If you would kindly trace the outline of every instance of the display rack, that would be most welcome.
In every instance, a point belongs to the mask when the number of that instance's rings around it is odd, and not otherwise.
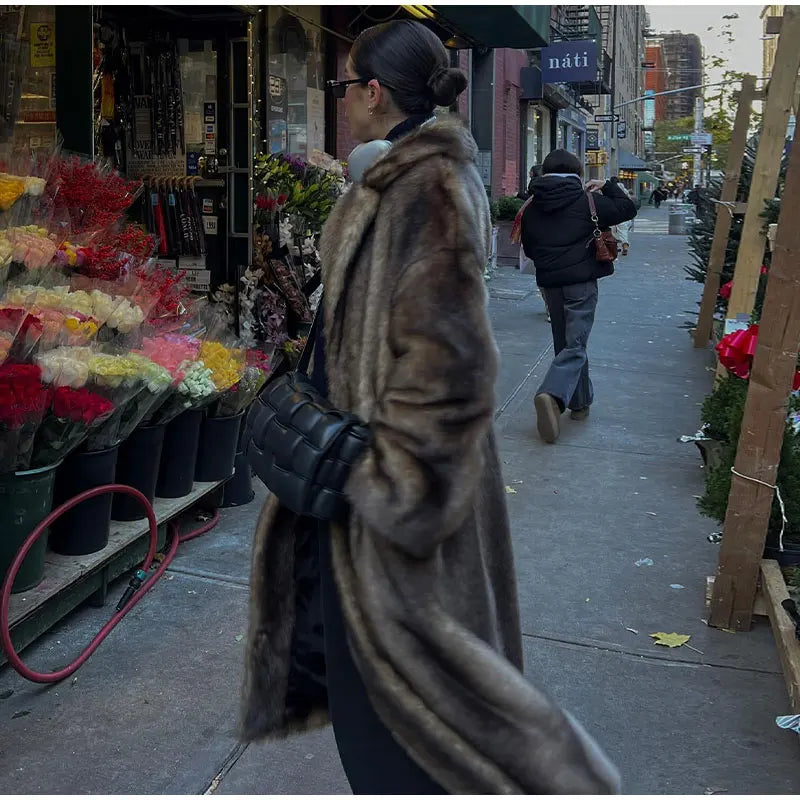
[[[69,613],[88,600],[98,606],[104,605],[109,584],[117,578],[143,561],[149,545],[149,529],[147,519],[137,521],[121,522],[112,521],[109,542],[105,548],[93,554],[78,556],[64,556],[48,551],[46,556],[45,577],[35,588],[11,596],[9,615],[9,627],[15,648],[18,652],[46,632]],[[196,482],[191,493],[181,498],[169,499],[156,498],[153,506],[159,526],[160,543],[165,535],[162,526],[222,485],[223,481],[204,483]],[[7,663],[4,654],[0,651],[0,665]]]

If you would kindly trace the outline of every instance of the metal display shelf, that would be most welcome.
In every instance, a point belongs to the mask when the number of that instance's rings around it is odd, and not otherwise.
[[[112,522],[109,541],[105,548],[95,553],[81,556],[66,556],[47,551],[44,578],[35,588],[10,596],[9,625],[14,646],[18,652],[36,639],[85,601],[89,600],[98,607],[104,605],[109,583],[141,563],[147,552],[149,541],[149,523],[146,519],[132,522]],[[192,491],[184,497],[171,499],[156,498],[153,506],[159,526],[159,542],[162,547],[166,533],[164,524],[222,485],[223,481],[194,483]],[[4,653],[0,651],[0,666],[7,661]]]

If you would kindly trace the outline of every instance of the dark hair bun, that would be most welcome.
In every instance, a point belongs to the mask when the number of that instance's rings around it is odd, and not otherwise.
[[[460,69],[441,67],[432,74],[428,82],[428,86],[430,90],[432,98],[438,106],[448,106],[453,104],[456,99],[467,87],[467,78]]]

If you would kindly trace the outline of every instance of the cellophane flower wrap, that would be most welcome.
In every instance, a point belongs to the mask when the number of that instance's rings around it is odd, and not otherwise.
[[[114,412],[99,428],[91,433],[87,440],[87,450],[96,451],[113,447],[121,441],[120,426],[129,410],[129,405],[134,402],[139,393],[147,391],[146,378],[140,358],[134,357],[128,352],[120,353],[95,351],[88,359],[89,377],[86,387],[108,400],[114,405]]]
[[[78,274],[93,279],[107,281],[117,281],[136,274],[150,259],[156,247],[156,238],[137,226],[129,225],[115,231],[102,231],[87,235],[69,238],[61,243],[55,256],[55,263],[69,274]]]
[[[94,341],[100,328],[105,323],[104,319],[93,316],[95,300],[86,293],[73,293],[63,277],[53,270],[39,274],[39,283],[13,282],[7,286],[3,301],[5,305],[22,306],[39,319],[43,328],[38,343],[38,350],[45,350],[64,345],[87,345]],[[102,303],[97,303],[99,309],[104,307]]]
[[[252,349],[247,351],[245,368],[239,382],[226,391],[212,409],[213,416],[221,417],[234,416],[248,408],[265,384],[271,370],[271,359],[269,354],[260,350]]]
[[[76,157],[60,159],[59,167],[60,188],[55,198],[55,213],[69,220],[66,224],[72,237],[92,232],[111,229],[120,222],[125,212],[134,202],[144,187],[140,181],[128,181],[115,172],[102,167],[94,162],[87,162]]]
[[[72,295],[77,294],[90,299],[92,303],[90,315],[101,324],[98,333],[98,340],[102,343],[114,342],[117,347],[126,346],[134,341],[138,342],[138,335],[154,304],[154,299],[148,295],[146,288],[140,280],[133,276],[112,281],[102,281],[77,275],[71,279],[71,291],[65,300],[69,302]],[[78,308],[85,313],[88,309]]]
[[[6,160],[5,171],[0,173],[0,229],[6,229],[34,224],[38,226],[48,227],[53,215],[53,200],[60,187],[59,165],[60,155],[60,144],[50,148],[18,149],[13,151]]]
[[[91,433],[111,416],[114,410],[113,404],[103,397],[84,388],[72,388],[67,385],[53,387],[51,404],[36,434],[31,463],[31,468],[45,467],[57,464],[78,448]]]
[[[0,474],[29,469],[31,461],[35,436],[50,403],[50,390],[41,380],[41,371],[38,366],[31,364],[6,364],[0,366]]]
[[[20,307],[2,305],[0,308],[0,366],[4,363],[10,355],[18,334],[20,331],[28,315],[27,309]]]
[[[169,397],[172,392],[174,383],[173,375],[165,368],[139,353],[131,353],[130,358],[140,366],[140,374],[144,383],[144,389],[136,394],[127,405],[121,417],[118,432],[119,440],[123,441],[129,437],[136,427],[151,416]]]
[[[195,386],[196,379],[205,372],[205,365],[198,365],[199,353],[206,326],[194,316],[180,317],[176,316],[168,321],[166,317],[151,321],[143,336],[141,348],[138,352],[163,368],[172,376],[172,386],[162,401],[154,406],[142,422],[149,425],[168,423],[182,412],[192,407],[194,398],[204,397],[210,389],[210,376],[206,376],[205,383]],[[185,381],[188,373],[189,381]]]

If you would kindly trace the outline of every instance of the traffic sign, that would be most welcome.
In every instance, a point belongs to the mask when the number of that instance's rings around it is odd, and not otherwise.
[[[682,152],[686,154],[694,154],[701,155],[703,152],[703,148],[699,147],[689,147],[687,148],[683,148]]]
[[[622,120],[618,122],[617,129],[617,138],[622,139],[626,138],[627,134],[626,120]]]
[[[691,141],[693,145],[706,146],[710,146],[713,140],[711,133],[703,132],[698,133],[691,134]]]
[[[605,123],[615,122],[619,121],[620,117],[619,114],[600,114],[594,116],[594,121],[599,123],[600,122],[607,122]]]
[[[691,134],[676,134],[674,135],[668,135],[667,138],[668,141],[691,141]]]

